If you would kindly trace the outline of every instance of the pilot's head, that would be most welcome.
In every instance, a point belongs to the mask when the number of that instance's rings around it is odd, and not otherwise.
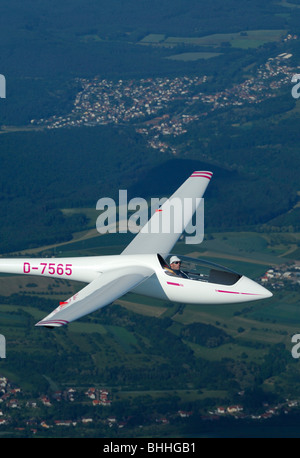
[[[179,270],[181,265],[181,260],[176,256],[172,256],[170,259],[170,267],[174,270]]]

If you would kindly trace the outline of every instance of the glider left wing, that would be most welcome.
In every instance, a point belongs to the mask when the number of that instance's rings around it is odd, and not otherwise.
[[[154,214],[121,254],[141,254],[170,253],[170,252],[182,233],[187,227],[193,216],[200,204],[201,200],[213,174],[211,171],[195,171],[190,176],[174,193]]]
[[[103,272],[98,275],[92,282],[66,301],[61,303],[53,312],[37,323],[35,326],[54,327],[59,327],[67,324],[77,319],[98,309],[108,305],[148,278],[153,274],[153,270],[142,266],[131,266]]]

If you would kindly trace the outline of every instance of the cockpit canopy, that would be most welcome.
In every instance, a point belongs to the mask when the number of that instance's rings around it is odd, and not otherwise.
[[[180,271],[183,272],[185,278],[192,280],[225,285],[234,285],[241,277],[241,275],[227,268],[214,263],[203,260],[180,255],[170,254],[164,257],[158,254],[158,258],[161,265],[167,275],[175,276],[179,275],[170,268],[170,258],[173,256],[178,256],[181,261]]]

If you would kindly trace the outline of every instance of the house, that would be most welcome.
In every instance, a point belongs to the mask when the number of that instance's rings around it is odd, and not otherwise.
[[[104,406],[111,406],[111,401],[107,399],[101,399],[100,402],[101,405]]]
[[[125,422],[119,422],[118,424],[118,428],[121,429],[125,427],[127,423]]]
[[[178,415],[179,414],[181,418],[187,418],[191,416],[192,414],[192,412],[182,411],[180,411],[182,410],[178,411]]]
[[[40,423],[41,427],[42,427],[46,429],[49,429],[51,427],[44,421],[43,421]]]
[[[42,397],[40,398],[42,403],[46,406],[51,406],[51,403],[49,399],[46,395],[42,395],[44,396],[40,396]]]
[[[7,407],[12,408],[17,408],[19,407],[18,403],[16,399],[12,399],[7,402]]]
[[[89,417],[87,418],[82,418],[81,422],[82,420],[82,424],[83,422],[85,424],[93,422],[93,419]]]
[[[20,393],[21,391],[21,389],[19,388],[14,388],[10,390],[10,393],[13,394]]]
[[[111,416],[107,418],[108,423],[116,423],[117,421],[116,417],[112,416]]]
[[[220,414],[225,414],[226,412],[225,408],[223,407],[217,407],[217,413]]]
[[[92,388],[94,387],[90,388],[89,388],[85,394],[91,399],[96,399],[96,388]]]
[[[227,408],[227,412],[230,413],[234,413],[243,411],[243,407],[239,405],[232,405],[234,406],[230,406]]]
[[[156,421],[158,423],[165,424],[169,424],[169,420],[165,417],[161,417],[163,418],[157,418]]]
[[[55,422],[54,422],[56,426],[71,426],[72,424],[75,425],[76,423],[75,424],[70,420],[55,420]]]

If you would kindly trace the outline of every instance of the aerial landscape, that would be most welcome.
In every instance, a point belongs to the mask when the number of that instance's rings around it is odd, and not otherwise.
[[[97,202],[103,197],[115,200],[118,214],[123,210],[118,206],[119,192],[125,189],[128,201],[138,198],[150,203],[151,198],[170,197],[194,171],[212,171],[204,199],[204,241],[187,244],[181,236],[171,253],[219,264],[246,276],[271,292],[273,297],[253,302],[216,305],[175,302],[127,292],[105,307],[84,316],[67,326],[51,329],[34,325],[85,287],[84,281],[73,281],[67,276],[36,276],[0,272],[0,437],[9,438],[177,438],[300,437],[298,425],[300,418],[300,161],[299,157],[300,101],[300,0],[238,0],[184,0],[109,0],[1,1],[0,70],[7,86],[0,88],[0,259],[44,259],[75,258],[121,254],[136,235],[118,228],[105,234],[96,229],[100,212]]]

